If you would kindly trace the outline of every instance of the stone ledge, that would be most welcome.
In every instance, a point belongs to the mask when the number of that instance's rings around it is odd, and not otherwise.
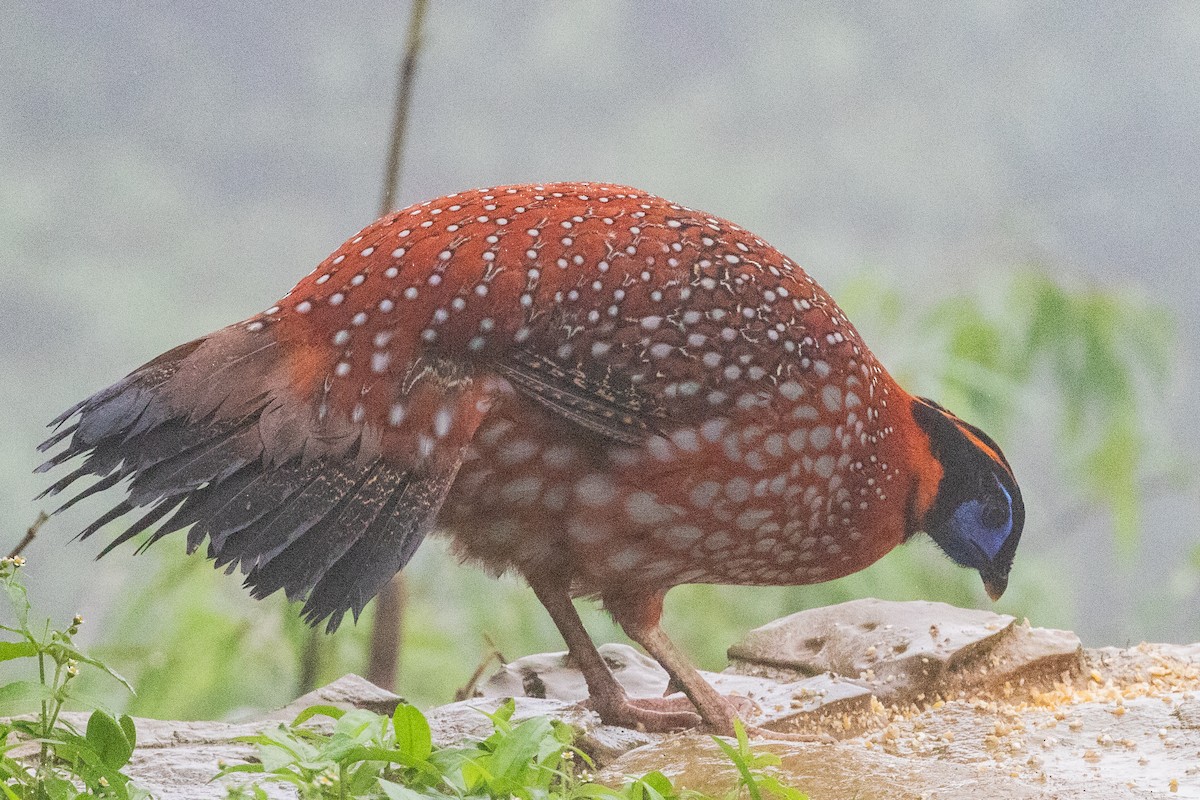
[[[806,730],[826,735],[830,743],[758,742],[755,747],[780,753],[786,778],[815,797],[904,798],[1017,797],[1095,798],[1168,796],[1200,799],[1200,644],[1083,650],[1074,634],[1029,627],[1005,616],[930,603],[892,603],[870,600],[801,612],[752,631],[730,650],[732,664],[725,672],[705,674],[723,692],[744,695],[758,706],[747,722],[782,731]],[[691,786],[720,793],[736,779],[708,736],[697,734],[662,736],[607,726],[577,703],[587,695],[582,678],[561,652],[531,656],[509,663],[480,687],[480,697],[427,710],[437,744],[449,744],[490,733],[490,723],[479,710],[493,710],[509,696],[517,697],[516,720],[544,714],[564,720],[581,731],[580,745],[597,758],[607,779],[659,769]],[[302,708],[320,703],[389,713],[401,699],[352,674],[273,712],[236,723],[137,720],[140,742],[128,772],[161,800],[224,798],[225,786],[208,782],[222,760],[233,764],[252,755],[252,748],[231,740],[292,719]],[[626,645],[608,644],[600,649],[631,695],[662,695],[668,679],[655,662]],[[272,787],[269,797],[295,797],[282,787]],[[78,725],[83,715],[67,715]]]

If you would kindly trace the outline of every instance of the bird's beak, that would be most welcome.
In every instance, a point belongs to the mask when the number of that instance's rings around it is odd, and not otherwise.
[[[998,568],[996,562],[977,544],[972,542],[979,557],[981,566],[977,567],[987,593],[993,602],[998,601],[1006,590],[1008,582],[1008,569],[1002,567]]]
[[[1009,577],[1005,574],[982,575],[985,589],[988,595],[993,602],[998,601],[1004,593],[1007,587]]]

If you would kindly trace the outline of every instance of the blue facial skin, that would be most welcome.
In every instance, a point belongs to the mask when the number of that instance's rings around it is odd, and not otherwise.
[[[1002,508],[992,505],[990,514],[983,513],[990,508],[977,498],[959,505],[952,515],[951,527],[956,539],[965,539],[968,549],[978,549],[986,555],[989,562],[994,560],[1012,530],[1011,497],[997,479],[996,486],[1004,496],[1005,504]],[[970,562],[967,566],[979,566]]]
[[[978,570],[984,578],[990,595],[997,598],[1007,580],[1007,568],[1002,576],[997,574],[995,560],[1013,530],[1012,498],[1010,494],[993,475],[998,494],[992,498],[967,500],[954,509],[941,536],[934,536],[942,550],[960,565]]]

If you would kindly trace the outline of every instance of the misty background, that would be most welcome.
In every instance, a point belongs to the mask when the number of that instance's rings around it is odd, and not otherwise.
[[[1136,553],[1118,555],[1103,512],[1043,513],[1063,491],[1038,401],[1030,401],[1004,442],[1031,508],[1012,584],[1036,585],[1037,603],[1021,607],[1034,624],[1071,625],[1088,645],[1200,638],[1200,569],[1187,566],[1200,540],[1200,496],[1194,476],[1200,413],[1200,148],[1200,4],[996,2],[831,3],[433,2],[426,22],[401,183],[400,206],[469,187],[521,182],[588,179],[627,183],[744,224],[804,265],[834,295],[864,274],[918,309],[963,292],[985,297],[1010,271],[1034,264],[1068,287],[1097,287],[1168,309],[1176,320],[1172,379],[1147,402],[1146,416],[1160,419],[1175,478],[1149,487]],[[375,217],[408,3],[352,2],[8,3],[0,18],[0,385],[0,549],[8,550],[47,502],[30,502],[47,481],[31,473],[48,419],[161,352],[270,305],[329,252]],[[90,503],[50,522],[26,553],[33,601],[50,613],[81,611],[101,621],[155,568],[183,552],[176,536],[139,560],[117,555],[94,562],[102,538],[67,547],[68,538],[108,505]],[[886,365],[921,350],[920,330],[900,341],[853,311],[851,317]],[[1139,342],[1140,319],[1119,320],[1128,343]],[[234,578],[226,578],[229,603],[250,605]],[[453,577],[459,569],[441,560],[415,564]]]

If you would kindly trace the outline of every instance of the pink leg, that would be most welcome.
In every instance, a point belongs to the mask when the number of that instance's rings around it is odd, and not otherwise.
[[[664,594],[660,593],[648,598],[604,597],[605,605],[630,638],[643,647],[668,673],[672,686],[681,689],[699,712],[706,730],[722,735],[730,736],[734,735],[733,722],[739,716],[732,702],[717,692],[696,670],[663,632],[659,624]]]
[[[740,719],[739,708],[733,700],[744,700],[743,709],[747,705],[755,707],[752,701],[742,698],[731,699],[720,694],[702,677],[664,633],[659,624],[661,616],[664,592],[648,597],[604,597],[605,605],[630,638],[642,646],[670,675],[670,687],[683,691],[699,713],[703,721],[705,730],[723,736],[735,736],[734,721]],[[826,735],[818,735],[777,732],[753,726],[745,726],[749,735],[763,738],[811,742],[832,740]]]
[[[599,715],[604,723],[653,732],[664,732],[694,728],[702,721],[693,711],[671,710],[670,704],[662,699],[630,700],[621,686],[614,677],[587,633],[573,605],[565,582],[529,577],[529,583],[549,613],[567,644],[570,655],[581,671],[588,686],[591,706]]]

